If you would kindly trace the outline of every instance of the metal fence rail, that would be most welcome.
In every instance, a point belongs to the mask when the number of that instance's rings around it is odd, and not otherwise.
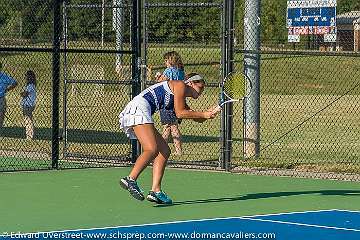
[[[204,110],[218,103],[220,91],[219,84],[230,71],[244,71],[256,86],[255,94],[241,102],[226,106],[219,118],[199,124],[189,120],[183,120],[179,126],[182,136],[182,154],[177,156],[173,140],[169,137],[169,143],[172,153],[168,164],[174,167],[223,170],[245,173],[360,180],[359,100],[360,88],[360,16],[358,6],[346,1],[338,1],[336,11],[336,40],[331,41],[322,34],[305,34],[293,37],[297,32],[289,27],[286,1],[263,1],[259,6],[257,1],[233,1],[117,0],[113,1],[81,0],[57,1],[56,9],[50,0],[46,0],[35,8],[25,1],[21,13],[2,0],[0,24],[0,49],[2,72],[18,81],[18,87],[6,93],[7,107],[4,124],[0,131],[0,171],[36,170],[93,167],[126,166],[132,164],[140,150],[136,141],[131,141],[119,130],[118,115],[128,101],[146,87],[156,82],[155,74],[165,70],[163,55],[170,51],[176,51],[181,55],[186,73],[196,72],[204,76],[207,87],[200,99],[186,101],[192,109]],[[26,133],[26,121],[21,104],[21,94],[26,88],[25,73],[32,69],[36,76],[37,103],[32,117],[36,132],[32,140]],[[164,127],[160,122],[160,117],[156,114],[154,118],[157,129],[162,132]],[[49,12],[56,12],[53,17]]]

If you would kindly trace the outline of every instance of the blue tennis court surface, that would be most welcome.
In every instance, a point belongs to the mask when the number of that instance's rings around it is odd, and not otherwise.
[[[321,210],[319,211],[312,211],[274,214],[226,218],[209,219],[152,224],[128,226],[62,231],[36,233],[2,233],[0,239],[268,239],[287,240],[291,239],[298,240],[306,239],[327,240],[355,240],[360,239],[360,211],[336,210]]]

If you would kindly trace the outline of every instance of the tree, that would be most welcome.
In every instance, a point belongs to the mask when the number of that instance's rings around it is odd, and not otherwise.
[[[340,14],[345,12],[356,11],[354,10],[360,11],[360,4],[359,0],[337,0],[337,13]]]
[[[22,36],[27,39],[34,40],[32,41],[47,40],[51,36],[52,20],[52,0],[34,0],[30,1],[22,0],[1,0],[6,1],[2,3],[7,11],[9,15],[2,15],[5,16],[5,22],[9,24],[11,19],[19,22],[22,21],[23,25],[23,31]]]
[[[262,39],[267,40],[274,40],[279,43],[283,43],[287,39],[286,18],[286,12],[287,6],[285,1],[273,0],[263,0],[262,3],[261,15],[262,31]]]
[[[170,42],[177,43],[202,41],[203,42],[218,42],[218,37],[220,34],[220,8],[201,8],[189,7],[183,8],[175,7],[160,7],[147,9],[149,14],[147,26],[150,40],[155,40],[161,42]],[[22,22],[22,37],[36,42],[43,41],[51,41],[52,32],[53,4],[53,0],[0,0],[0,25],[2,36],[11,36],[14,32],[18,31],[20,22]],[[72,8],[68,10],[68,32],[70,40],[94,40],[99,41],[101,34],[101,8]],[[279,43],[286,41],[287,37],[286,20],[286,15],[287,3],[283,0],[261,0],[261,35],[263,40],[274,40]],[[240,41],[243,37],[244,11],[244,0],[235,0],[235,24],[236,36]],[[356,10],[360,11],[360,0],[337,0],[337,14]],[[105,26],[105,41],[114,41],[114,32],[111,25],[112,19],[112,11],[107,8],[105,12],[106,25]],[[224,0],[146,0],[150,3],[194,3],[198,2],[217,3],[222,3]],[[124,30],[124,38],[130,39],[130,7],[126,11]],[[101,4],[103,0],[65,0],[69,3],[74,4]],[[106,4],[112,4],[113,0],[106,0]],[[133,1],[127,0],[128,4]]]

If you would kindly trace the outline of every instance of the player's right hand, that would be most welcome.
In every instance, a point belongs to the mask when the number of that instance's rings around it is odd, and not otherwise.
[[[210,110],[213,114],[217,114],[222,111],[220,110],[222,109],[219,105],[215,105],[217,106],[214,106],[208,109],[209,112]]]
[[[207,119],[211,119],[215,118],[218,112],[219,111],[206,111],[205,114],[205,118]]]

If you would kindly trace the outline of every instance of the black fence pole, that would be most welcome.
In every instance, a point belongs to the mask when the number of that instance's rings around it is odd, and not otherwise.
[[[221,59],[221,67],[222,67],[221,71],[221,75],[223,79],[226,77],[227,73],[227,67],[226,69],[227,61],[227,54],[228,52],[226,51],[227,45],[227,39],[228,35],[227,28],[227,23],[228,19],[227,17],[228,11],[227,6],[228,8],[227,0],[223,1],[222,26],[222,33],[221,54],[222,52]],[[225,154],[226,148],[226,120],[227,116],[225,110],[221,111],[221,124],[220,143],[221,147],[220,158],[220,167],[225,170],[226,160],[226,152]],[[222,93],[220,97],[222,100],[225,96]]]
[[[140,65],[141,67],[141,0],[133,0],[132,19],[132,33],[131,38],[133,55],[132,56],[132,98],[139,94],[141,91],[141,82],[140,78],[141,70]],[[134,163],[140,153],[141,149],[139,142],[136,140],[131,140],[131,144],[132,152],[131,161]]]
[[[228,74],[234,71],[234,52],[233,48],[234,42],[234,0],[228,0],[227,3],[228,4],[227,9],[228,12],[226,16],[227,18],[227,24],[226,26],[228,35],[226,41],[227,39],[226,48],[227,55],[226,73]],[[226,104],[224,111],[226,112],[226,135],[225,156],[225,170],[228,171],[231,169],[232,146],[233,114],[233,104]]]
[[[224,0],[224,15],[223,24],[224,28],[223,35],[223,41],[222,74],[224,79],[229,73],[233,71],[233,51],[234,17],[234,0]],[[221,146],[222,154],[221,152],[222,165],[221,167],[227,171],[229,171],[231,167],[232,145],[232,137],[233,107],[231,103],[225,105],[222,112],[221,125],[221,140],[222,148]]]
[[[60,37],[61,31],[61,0],[54,0],[53,3],[54,14],[53,19],[53,47],[52,56],[53,54],[52,61],[52,93],[52,168],[57,169],[59,160],[59,102],[60,80],[60,43],[61,35]]]

